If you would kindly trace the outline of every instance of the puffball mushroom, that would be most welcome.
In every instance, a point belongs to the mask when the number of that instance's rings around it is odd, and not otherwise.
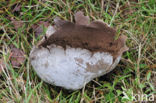
[[[123,52],[129,49],[127,47],[125,44],[126,40],[126,36],[122,35],[116,40],[115,41],[116,30],[110,27],[105,23],[101,21],[94,21],[90,23],[89,24],[89,19],[88,17],[83,15],[83,12],[79,11],[75,15],[74,14],[76,23],[73,23],[68,21],[62,20],[58,18],[54,19],[55,24],[55,28],[51,27],[50,31],[51,29],[52,34],[41,40],[37,45],[32,48],[30,55],[30,60],[33,67],[39,77],[44,81],[48,83],[53,85],[62,87],[67,89],[74,90],[80,89],[84,87],[86,83],[90,82],[91,80],[95,78],[103,75],[109,72],[115,68],[115,67],[119,62]]]

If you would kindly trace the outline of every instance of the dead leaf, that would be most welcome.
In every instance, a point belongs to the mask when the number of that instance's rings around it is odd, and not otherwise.
[[[22,64],[23,64],[25,60],[25,55],[24,57],[25,53],[23,51],[17,48],[11,48],[10,60],[13,67],[17,67],[17,68]]]
[[[42,26],[48,27],[49,26],[49,22],[48,21],[44,22],[46,21],[39,21],[38,24],[40,25],[44,25]]]
[[[17,11],[16,12],[20,11],[21,7],[21,4],[17,4],[13,10],[13,12]]]
[[[48,27],[50,25],[49,22],[41,21],[34,25],[32,25],[32,28],[35,33],[35,37],[38,37],[41,34],[43,33],[43,27],[48,28]],[[44,26],[42,27],[42,26]]]
[[[119,8],[121,12],[121,17],[127,18],[128,16],[132,14],[136,11],[133,7],[135,4],[129,3],[128,2],[126,3]]]
[[[43,33],[43,30],[42,26],[38,26],[34,31],[35,31],[35,37],[37,37],[41,34]]]
[[[15,29],[17,30],[23,26],[24,25],[23,21],[18,21],[13,18],[11,18],[11,21],[14,26]]]

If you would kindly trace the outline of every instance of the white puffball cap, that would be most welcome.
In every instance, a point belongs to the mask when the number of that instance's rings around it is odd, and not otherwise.
[[[44,48],[40,48],[40,49],[36,47],[33,48],[30,54],[31,63],[34,68],[34,69],[42,80],[53,85],[59,86],[68,89],[75,90],[83,88],[85,85],[87,83],[93,79],[97,77],[101,76],[111,71],[118,63],[120,59],[120,55],[113,63],[113,58],[109,53],[101,52],[102,53],[98,52],[92,54],[91,52],[85,49],[77,48],[72,48],[68,46],[67,47],[66,49],[62,48],[61,46],[51,45],[48,48],[50,49]]]

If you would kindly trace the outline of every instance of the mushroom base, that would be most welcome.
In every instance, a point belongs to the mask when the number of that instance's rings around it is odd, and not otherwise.
[[[114,68],[118,63],[120,60],[121,56],[117,57],[115,61],[113,63],[113,56],[111,56],[111,54],[104,52],[97,52],[93,53],[88,50],[79,48],[72,48],[68,46],[65,49],[60,46],[57,46],[53,44],[47,47],[49,48],[43,48],[33,47],[32,52],[31,50],[30,57],[31,63],[37,73],[38,76],[44,81],[50,84],[62,87],[67,89],[74,90],[80,89],[84,87],[86,83],[97,77],[101,76],[109,72],[114,69]]]

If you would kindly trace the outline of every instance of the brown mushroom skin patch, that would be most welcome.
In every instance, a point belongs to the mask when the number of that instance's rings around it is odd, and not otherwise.
[[[87,26],[85,25],[78,25],[67,21],[63,24],[62,24],[60,28],[52,35],[46,40],[39,45],[40,46],[46,47],[51,44],[53,44],[61,46],[64,48],[66,48],[67,45],[74,48],[81,48],[89,50],[92,52],[108,52],[113,55],[117,55],[116,54],[124,44],[122,42],[120,39],[116,40],[115,39],[116,30],[113,30],[115,29],[109,27],[105,24],[100,22],[94,22]]]
[[[83,59],[79,58],[75,58],[75,62],[76,60],[79,64],[83,64]]]
[[[76,23],[76,24],[81,25],[88,25],[89,23],[89,17],[88,16],[84,16],[83,14],[84,13],[80,11],[78,12],[74,15]]]
[[[92,64],[86,63],[87,66],[86,71],[94,73],[99,73],[99,71],[105,71],[103,70],[107,71],[110,67],[110,65],[106,63],[103,62],[103,60],[99,60],[96,64]],[[105,69],[104,70],[104,68],[105,68]]]

